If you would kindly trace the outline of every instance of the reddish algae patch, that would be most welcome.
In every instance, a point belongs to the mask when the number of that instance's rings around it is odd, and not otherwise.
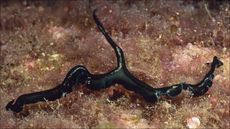
[[[0,105],[0,128],[117,128],[230,128],[229,122],[230,118],[229,110],[230,90],[230,25],[229,21],[230,11],[230,4],[227,0],[220,1],[216,0],[200,1],[193,0],[189,1],[150,0],[138,1],[129,0],[109,1],[103,0],[93,1],[87,0],[67,1],[61,0],[35,1],[29,0],[15,1],[1,0],[0,9]],[[85,65],[91,73],[105,73],[117,66],[114,52],[97,28],[92,18],[92,10],[98,8],[98,16],[109,33],[124,52],[128,69],[138,78],[155,87],[161,87],[180,82],[197,83],[205,74],[210,67],[206,64],[212,61],[213,56],[218,56],[224,65],[216,71],[213,86],[207,94],[198,98],[190,98],[186,92],[174,99],[165,98],[156,103],[148,103],[141,97],[119,86],[99,91],[91,91],[83,86],[79,86],[71,93],[57,101],[37,103],[25,106],[23,112],[16,114],[5,110],[5,106],[12,98],[16,98],[22,94],[49,89],[60,83],[70,68],[79,64]]]

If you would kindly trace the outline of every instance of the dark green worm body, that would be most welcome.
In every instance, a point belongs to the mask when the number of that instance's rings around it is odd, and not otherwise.
[[[23,109],[23,105],[28,104],[35,103],[41,101],[53,101],[62,97],[71,92],[75,86],[77,86],[81,84],[85,84],[89,89],[96,90],[104,89],[112,86],[117,83],[123,85],[125,88],[143,96],[146,100],[151,102],[155,102],[162,96],[174,97],[180,94],[184,90],[188,90],[191,94],[191,95],[195,97],[200,96],[205,94],[212,85],[212,81],[214,77],[214,73],[215,69],[224,64],[216,57],[214,57],[209,71],[199,83],[195,84],[190,84],[184,83],[176,84],[171,86],[160,88],[154,88],[151,86],[133,76],[128,70],[125,64],[125,60],[124,55],[122,50],[112,39],[105,30],[102,24],[99,20],[96,15],[96,11],[93,12],[93,17],[98,28],[115,51],[117,59],[117,67],[113,70],[107,73],[103,74],[99,74],[95,75],[90,73],[84,66],[78,65],[72,68],[67,74],[63,82],[55,88],[44,91],[26,94],[20,96],[15,100],[10,101],[6,106],[6,110],[11,110],[14,112],[19,112]]]

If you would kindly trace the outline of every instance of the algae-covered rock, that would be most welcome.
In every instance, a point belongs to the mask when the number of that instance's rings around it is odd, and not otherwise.
[[[229,128],[230,72],[230,38],[229,29],[230,3],[226,0],[211,0],[207,1],[185,0],[176,1],[172,0],[146,0],[142,1],[130,0],[109,1],[105,0],[85,0],[69,1],[59,0],[37,1],[27,0],[17,1],[1,0],[0,11],[0,128],[125,128]],[[215,72],[214,84],[205,95],[197,98],[191,98],[186,91],[176,98],[164,98],[156,103],[148,103],[139,95],[124,88],[120,85],[114,85],[110,88],[92,92],[83,85],[76,86],[70,94],[56,101],[39,103],[27,105],[22,113],[15,114],[5,110],[5,105],[12,99],[24,94],[53,88],[62,82],[69,69],[76,65],[84,65],[91,73],[100,74],[108,72],[116,67],[116,60],[114,51],[97,28],[92,18],[92,9],[98,9],[97,14],[107,31],[124,52],[127,66],[130,72],[136,77],[154,87],[162,87],[177,83],[184,82],[195,84],[202,78],[209,69],[209,64],[215,55],[225,64]]]

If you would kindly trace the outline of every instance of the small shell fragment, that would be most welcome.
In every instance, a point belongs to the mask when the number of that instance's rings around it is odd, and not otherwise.
[[[199,127],[200,125],[200,121],[198,117],[190,117],[192,118],[188,118],[187,121],[187,125],[186,126],[190,129],[194,129]]]

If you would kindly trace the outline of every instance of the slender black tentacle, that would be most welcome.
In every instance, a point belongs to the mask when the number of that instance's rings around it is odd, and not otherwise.
[[[11,110],[14,112],[19,112],[23,109],[23,105],[28,104],[35,103],[41,101],[53,101],[62,97],[71,92],[74,87],[80,84],[85,84],[89,88],[93,90],[98,90],[110,87],[111,86],[116,83],[122,84],[126,89],[131,90],[141,95],[148,101],[155,102],[163,95],[171,97],[174,97],[180,94],[182,90],[186,90],[190,91],[191,95],[195,97],[205,94],[212,85],[212,81],[214,77],[214,70],[224,64],[216,57],[214,57],[209,71],[202,80],[198,83],[193,85],[194,84],[181,83],[166,87],[160,88],[155,88],[138,79],[131,74],[126,67],[124,55],[122,50],[112,39],[106,31],[96,15],[96,11],[93,12],[93,17],[98,28],[115,51],[117,59],[117,67],[113,70],[107,73],[103,74],[96,74],[96,75],[89,73],[87,69],[84,66],[78,65],[72,68],[67,74],[63,82],[55,88],[39,92],[32,93],[19,96],[16,101],[14,100],[10,101],[6,106],[6,110]]]
[[[122,50],[113,40],[106,31],[103,26],[103,25],[99,20],[96,15],[96,10],[94,10],[93,13],[93,17],[96,24],[98,28],[105,37],[108,42],[112,47],[115,51],[117,58],[118,67],[123,67],[123,68],[127,67],[125,65],[125,60],[124,55]]]

